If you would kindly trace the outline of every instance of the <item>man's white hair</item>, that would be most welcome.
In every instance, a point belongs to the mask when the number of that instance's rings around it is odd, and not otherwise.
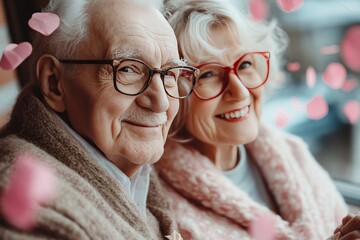
[[[60,18],[61,22],[59,28],[54,33],[47,37],[37,34],[36,39],[34,42],[34,49],[40,52],[44,52],[45,48],[50,53],[59,58],[66,58],[72,56],[74,53],[78,43],[86,37],[89,17],[88,14],[88,10],[90,6],[97,2],[103,2],[106,4],[104,0],[50,0],[49,4],[41,11],[57,14]],[[163,5],[161,0],[130,0],[133,2],[150,5],[161,11]]]
[[[107,0],[50,0],[48,5],[41,12],[46,12],[53,13],[59,16],[60,20],[60,27],[49,36],[44,36],[38,33],[34,33],[33,46],[34,51],[31,57],[31,61],[30,62],[32,71],[33,71],[35,65],[40,56],[45,53],[51,54],[60,59],[65,59],[76,58],[76,50],[79,43],[87,37],[88,32],[89,14],[89,10],[92,5],[98,2],[103,2],[105,5]],[[162,0],[117,0],[125,2],[123,4],[128,4],[127,2],[137,3],[139,4],[148,5],[161,11],[163,6]],[[31,76],[36,80],[34,73],[36,72],[31,72]]]
[[[157,9],[161,11],[163,7],[163,0],[136,0],[134,1],[140,4],[147,4],[156,8]]]
[[[98,0],[78,0],[74,1],[68,0],[51,0],[46,8],[43,9],[43,12],[49,12],[57,14],[60,18],[61,22],[59,28],[51,35],[45,38],[44,39],[47,44],[47,48],[52,52],[49,52],[59,58],[65,58],[73,54],[75,49],[77,45],[85,36],[87,32],[88,14],[87,9],[89,4],[94,2]]]

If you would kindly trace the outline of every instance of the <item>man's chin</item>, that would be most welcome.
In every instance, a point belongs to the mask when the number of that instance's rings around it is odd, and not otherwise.
[[[144,146],[136,148],[132,147],[127,149],[120,154],[110,154],[106,157],[111,161],[124,173],[129,177],[132,177],[138,170],[142,165],[155,163],[159,160],[163,153],[163,146],[159,147],[154,146],[150,149],[148,148],[144,148]],[[131,145],[131,143],[128,144]]]
[[[152,164],[156,162],[160,159],[162,155],[164,150],[164,146],[162,142],[162,141],[152,141],[148,142],[144,142],[132,143],[132,148],[127,150],[131,150],[127,152],[128,160],[128,161],[133,162],[132,163],[140,165],[147,164]]]
[[[164,149],[164,138],[161,129],[158,129],[151,134],[147,133],[149,132],[144,133],[145,135],[140,134],[132,129],[127,128],[122,130],[114,146],[121,157],[121,161],[125,161],[131,164],[140,165],[147,164],[151,164],[157,162],[160,158],[163,153]]]

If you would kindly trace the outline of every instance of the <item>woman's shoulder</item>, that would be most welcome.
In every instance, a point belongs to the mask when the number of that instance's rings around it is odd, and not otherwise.
[[[276,140],[280,141],[289,142],[296,144],[306,144],[302,139],[302,138],[286,131],[273,126],[271,126],[263,123],[261,124],[260,125],[260,129],[258,138],[268,138],[272,140]]]
[[[289,151],[293,153],[297,153],[302,152],[310,153],[307,143],[300,137],[290,133],[278,128],[264,124],[261,124],[259,130],[259,134],[255,141],[249,144],[249,146],[260,149],[269,147],[268,148],[281,151]]]

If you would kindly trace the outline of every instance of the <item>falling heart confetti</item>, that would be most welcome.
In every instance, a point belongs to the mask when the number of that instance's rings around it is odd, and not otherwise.
[[[249,226],[249,233],[251,237],[255,240],[274,240],[275,238],[275,224],[276,222],[274,217],[270,214],[265,214],[252,221]]]
[[[282,109],[278,109],[276,112],[276,118],[275,123],[277,127],[282,128],[289,124],[290,120],[290,116]]]
[[[250,12],[254,20],[261,21],[267,18],[268,17],[269,9],[268,3],[263,0],[249,0],[249,6]]]
[[[52,200],[55,194],[56,178],[52,170],[46,165],[33,156],[28,154],[25,154],[18,157],[14,166],[13,171],[10,176],[8,184],[5,189],[1,198],[1,211],[7,221],[17,228],[24,230],[28,230],[35,226],[37,214],[41,204],[45,204]]]
[[[292,72],[296,72],[296,71],[300,70],[301,66],[300,63],[296,62],[291,63],[287,64],[287,67],[288,71]]]
[[[16,68],[31,54],[32,50],[32,45],[27,42],[23,42],[18,45],[16,44],[9,44],[9,45],[5,47],[2,57],[0,61],[0,67],[5,70],[13,70]]]
[[[360,26],[355,26],[348,29],[340,45],[341,53],[343,59],[345,63],[348,67],[354,71],[360,71]]]
[[[360,116],[360,105],[358,101],[354,100],[349,100],[351,101],[346,102],[343,108],[343,112],[346,117],[347,117],[348,121],[352,124],[354,124],[359,120]]]
[[[306,110],[307,114],[310,119],[317,120],[321,119],[327,115],[328,113],[329,108],[328,104],[325,99],[321,96],[315,96],[308,102],[306,106]]]
[[[314,68],[312,67],[308,67],[306,71],[306,79],[307,85],[309,88],[313,88],[316,82],[316,73]]]
[[[276,2],[278,6],[282,11],[287,12],[292,12],[297,10],[302,6],[303,2],[303,0],[276,0]]]
[[[43,12],[45,13],[34,13],[31,18],[28,22],[28,25],[33,29],[37,31],[46,36],[48,36],[51,34],[59,27],[60,23],[60,18],[55,14],[51,13],[47,13]]]
[[[326,84],[330,87],[334,89],[339,89],[342,87],[346,80],[347,73],[345,68],[342,64],[338,63],[333,63],[329,64],[323,74],[323,79]]]
[[[350,79],[346,81],[345,82],[342,87],[343,91],[344,91],[348,92],[353,90],[354,89],[358,86],[358,81],[355,79]]]

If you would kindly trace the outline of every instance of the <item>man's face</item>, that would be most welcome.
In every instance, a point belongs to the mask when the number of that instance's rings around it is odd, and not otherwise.
[[[111,65],[76,65],[75,73],[71,78],[63,79],[64,85],[66,112],[71,125],[77,132],[100,150],[105,156],[122,170],[127,175],[132,174],[134,166],[146,163],[155,163],[163,153],[163,147],[171,124],[178,110],[179,104],[178,100],[167,96],[159,74],[155,74],[149,87],[142,94],[135,96],[127,96],[116,91],[113,86],[112,69]],[[177,65],[175,61],[179,59],[176,38],[170,26],[157,10],[148,7],[136,5],[126,1],[107,1],[106,5],[100,1],[91,8],[90,15],[89,38],[84,43],[80,43],[77,59],[112,59],[126,56],[140,59],[153,68],[162,68]]]

